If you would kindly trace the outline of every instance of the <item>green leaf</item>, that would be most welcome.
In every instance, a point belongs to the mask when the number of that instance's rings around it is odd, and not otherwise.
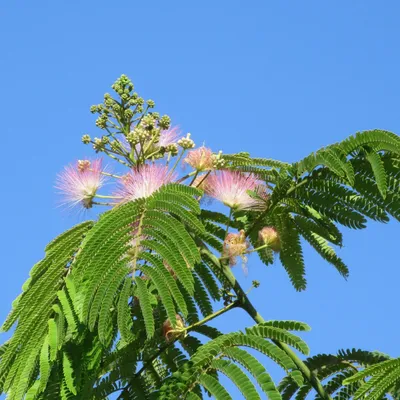
[[[367,159],[371,165],[376,181],[379,190],[383,198],[386,198],[387,192],[387,179],[385,170],[383,162],[379,154],[373,151],[369,151],[366,156],[366,160]]]
[[[139,302],[142,313],[144,320],[146,330],[148,339],[152,338],[154,334],[155,326],[152,308],[151,303],[150,294],[144,281],[139,278],[135,279],[135,280]]]
[[[130,312],[130,308],[128,303],[131,296],[132,281],[128,276],[125,280],[122,288],[120,294],[118,302],[118,317],[117,321],[119,330],[122,338],[127,344],[134,340],[134,336],[131,331],[132,327],[132,320]]]
[[[74,369],[72,364],[65,352],[63,355],[63,370],[65,382],[67,387],[69,391],[75,395],[77,394],[77,390],[75,385],[74,376]]]

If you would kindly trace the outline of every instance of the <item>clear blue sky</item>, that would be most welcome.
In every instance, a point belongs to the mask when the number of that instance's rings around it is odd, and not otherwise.
[[[0,240],[2,277],[0,296],[0,320],[4,319],[32,265],[43,256],[43,248],[53,237],[77,222],[78,218],[63,214],[56,206],[57,199],[53,187],[56,174],[66,163],[92,153],[79,140],[83,133],[97,134],[89,106],[99,102],[114,80],[122,73],[129,75],[142,95],[155,100],[160,111],[168,114],[199,143],[203,141],[215,150],[230,152],[248,150],[252,155],[295,161],[324,145],[340,140],[359,130],[381,128],[400,133],[399,111],[400,87],[399,23],[400,3],[394,0],[381,2],[365,0],[339,1],[162,1],[142,2],[126,1],[39,1],[34,2],[10,1],[0,5],[1,169],[1,210]],[[266,319],[297,319],[309,323],[313,329],[304,336],[314,354],[350,347],[379,350],[398,356],[398,307],[396,299],[400,277],[398,251],[400,229],[398,224],[379,225],[371,222],[365,231],[345,233],[345,246],[340,253],[351,268],[350,280],[344,281],[333,268],[307,249],[308,290],[301,293],[295,292],[279,263],[267,268],[252,257],[249,264],[249,276],[244,278],[239,267],[236,272],[246,287],[256,278],[263,284],[251,297]],[[235,311],[216,324],[222,329],[237,329],[253,323],[243,312]]]

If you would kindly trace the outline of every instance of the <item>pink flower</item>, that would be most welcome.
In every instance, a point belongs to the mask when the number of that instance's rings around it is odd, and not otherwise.
[[[249,242],[246,240],[245,233],[242,229],[239,233],[229,233],[226,237],[224,241],[223,250],[223,256],[229,259],[230,266],[236,265],[236,257],[241,256],[244,265],[247,261],[247,257],[246,259],[245,254],[248,250],[250,246]]]
[[[260,183],[253,174],[245,174],[235,171],[224,170],[217,175],[208,176],[205,190],[208,195],[219,200],[232,209],[239,210],[255,208],[259,207],[263,204],[261,200],[253,198],[246,192],[259,190]]]
[[[171,144],[176,143],[179,137],[179,129],[177,126],[170,128],[167,130],[162,130],[160,133],[160,137],[158,142],[158,146],[162,147],[166,147]]]
[[[212,151],[208,148],[203,146],[195,150],[190,151],[184,161],[185,162],[198,171],[204,171],[213,169],[213,163],[214,159]]]
[[[93,161],[85,160],[79,160],[75,166],[73,165],[66,166],[63,172],[58,175],[56,184],[56,188],[60,190],[65,196],[64,204],[68,204],[72,207],[79,204],[86,209],[91,208],[93,204],[92,202],[99,188],[101,188],[107,178],[102,173],[102,159],[98,159]]]
[[[145,165],[132,170],[121,179],[121,187],[115,194],[116,196],[121,197],[121,202],[123,203],[141,198],[149,197],[162,186],[173,181],[176,177],[175,174],[171,174],[167,167],[153,164],[149,165]]]

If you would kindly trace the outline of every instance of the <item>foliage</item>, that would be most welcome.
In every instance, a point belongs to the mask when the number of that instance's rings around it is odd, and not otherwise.
[[[233,267],[238,256],[245,262],[249,253],[256,253],[264,264],[271,264],[278,256],[296,290],[305,290],[307,281],[303,247],[306,242],[345,278],[350,270],[336,252],[344,244],[340,226],[363,230],[369,219],[386,223],[391,218],[400,220],[400,138],[392,133],[380,130],[361,132],[343,141],[324,148],[293,164],[262,158],[252,158],[248,153],[216,154],[204,149],[191,150],[195,145],[189,134],[179,140],[169,118],[152,111],[155,102],[146,102],[133,91],[133,83],[123,75],[112,87],[119,96],[117,100],[106,94],[103,104],[91,107],[99,116],[95,124],[105,132],[101,138],[82,137],[82,141],[132,171],[122,176],[90,168],[90,160],[81,160],[74,171],[82,186],[71,187],[81,207],[106,206],[107,210],[95,221],[84,222],[63,233],[46,247],[44,259],[34,266],[1,330],[8,331],[14,328],[11,338],[0,347],[0,389],[10,400],[105,399],[116,393],[119,399],[201,399],[209,395],[217,399],[230,399],[231,395],[220,381],[221,374],[231,381],[247,399],[305,399],[312,390],[321,399],[382,398],[387,394],[399,399],[400,361],[381,354],[358,350],[339,351],[336,355],[318,355],[302,361],[296,351],[308,356],[309,350],[305,342],[291,331],[306,331],[310,328],[304,323],[292,321],[266,321],[260,316],[235,278]],[[204,198],[210,193],[227,205],[217,190],[210,191],[207,181],[210,174],[218,175],[223,168],[258,182],[254,188],[237,193],[236,201],[249,196],[257,206],[252,208],[232,206],[228,215],[214,209]],[[257,324],[241,332],[222,334],[207,323],[234,308],[244,309]],[[276,386],[261,360],[265,355],[287,372],[287,376]],[[102,183],[94,173],[114,178],[123,189],[107,196],[98,194]],[[176,168],[188,150],[193,152],[187,162],[194,170],[178,178]],[[264,227],[274,238],[260,234]]]

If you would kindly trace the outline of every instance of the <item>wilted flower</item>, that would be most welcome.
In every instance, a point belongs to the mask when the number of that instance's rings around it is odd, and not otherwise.
[[[279,235],[277,231],[274,227],[265,227],[259,231],[259,240],[264,244],[269,246],[273,251],[278,252],[280,251],[281,247],[280,239]]]
[[[150,165],[144,165],[132,170],[127,174],[121,178],[121,188],[114,194],[121,198],[121,202],[123,203],[141,198],[149,197],[162,186],[173,181],[175,178],[175,174],[170,172],[166,166],[152,164]]]
[[[85,160],[79,160],[76,165],[72,165],[66,166],[63,172],[58,175],[56,184],[56,188],[60,190],[64,195],[64,204],[69,204],[71,207],[79,205],[87,209],[92,207],[94,197],[99,189],[105,183],[106,178],[102,173],[102,159],[98,159],[93,161]]]
[[[242,259],[244,265],[248,261],[245,255],[248,250],[250,245],[246,238],[244,230],[242,230],[238,233],[229,233],[226,237],[224,241],[223,250],[223,256],[229,259],[230,266],[236,265],[236,259],[239,255]]]
[[[214,161],[214,157],[212,151],[208,148],[202,146],[195,150],[190,151],[184,161],[199,172],[213,169]]]
[[[171,320],[166,320],[163,324],[163,335],[167,341],[169,341],[173,340],[178,337],[183,333],[185,326],[184,322],[182,318],[179,314],[176,314],[176,325],[175,329],[170,321]]]
[[[263,204],[261,200],[251,197],[248,193],[248,191],[253,191],[261,185],[253,174],[246,174],[236,171],[225,170],[216,175],[212,175],[207,178],[207,184],[205,188],[207,194],[210,196],[219,200],[226,205],[235,210],[240,210],[260,207]]]

